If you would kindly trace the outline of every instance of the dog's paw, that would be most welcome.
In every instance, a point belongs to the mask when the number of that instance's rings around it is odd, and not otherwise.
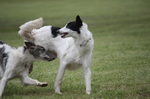
[[[86,92],[89,96],[91,93],[91,91],[86,91]]]
[[[61,95],[63,94],[59,91],[55,91],[55,94]]]
[[[39,82],[37,86],[44,87],[45,87],[49,84],[46,82],[41,82],[40,84]]]

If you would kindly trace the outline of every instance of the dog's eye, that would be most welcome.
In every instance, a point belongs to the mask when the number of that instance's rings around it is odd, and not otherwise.
[[[43,52],[46,50],[44,48],[40,50]]]
[[[75,26],[75,22],[72,22],[68,23],[66,27],[69,28],[73,26],[74,24]]]
[[[32,47],[31,46],[30,50],[34,50],[36,48]]]
[[[68,24],[67,27],[71,27],[71,24]]]

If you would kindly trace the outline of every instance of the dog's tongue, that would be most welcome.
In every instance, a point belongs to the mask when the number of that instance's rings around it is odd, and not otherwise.
[[[63,38],[66,36],[63,34],[60,36]]]
[[[63,38],[69,33],[66,32],[62,34],[61,37]]]

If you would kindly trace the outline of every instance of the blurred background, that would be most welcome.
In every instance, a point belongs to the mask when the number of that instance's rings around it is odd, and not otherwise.
[[[44,18],[44,25],[52,25],[61,27],[65,25],[66,23],[75,19],[76,15],[80,15],[83,20],[84,21],[89,24],[89,27],[93,34],[102,34],[105,32],[113,32],[114,30],[121,33],[124,32],[128,32],[130,28],[131,32],[135,32],[144,28],[149,28],[150,16],[150,4],[148,0],[125,0],[127,1],[119,0],[88,0],[62,0],[64,1],[58,0],[6,0],[0,0],[0,33],[5,32],[6,32],[18,31],[19,26],[26,22],[37,18],[42,17]]]
[[[144,35],[147,37],[149,33],[148,32],[150,24],[150,1],[146,0],[124,0],[126,1],[120,0],[69,0],[37,0],[0,0],[0,35],[6,35],[4,34],[8,34],[5,32],[9,32],[9,36],[12,31],[16,37],[19,29],[19,26],[30,20],[37,19],[35,18],[43,17],[44,19],[44,25],[51,25],[55,26],[62,27],[68,22],[74,20],[75,20],[76,15],[80,15],[83,21],[84,21],[89,25],[89,29],[93,32],[93,35],[100,36],[104,34],[104,35],[108,33],[108,35],[113,33],[116,34],[123,34],[127,35],[132,33],[137,35],[140,34]],[[0,38],[2,40],[2,36]]]

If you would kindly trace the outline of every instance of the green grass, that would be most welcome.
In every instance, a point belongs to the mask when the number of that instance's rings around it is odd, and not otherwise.
[[[49,63],[40,61],[35,63],[33,71],[30,76],[41,81],[46,81],[50,84],[46,87],[42,88],[34,86],[29,86],[25,87],[21,85],[20,80],[16,79],[9,82],[6,87],[4,93],[4,99],[10,98],[11,99],[99,99],[141,99],[150,98],[150,1],[146,0],[80,0],[39,0],[0,0],[0,39],[15,47],[22,46],[23,42],[21,38],[17,34],[20,25],[30,20],[35,19],[39,17],[43,17],[45,22],[44,25],[52,25],[61,27],[65,25],[68,21],[74,20],[76,15],[79,14],[84,21],[89,24],[89,29],[93,34],[95,42],[93,54],[93,60],[91,68],[92,74],[92,91],[91,95],[85,95],[85,86],[84,81],[82,75],[82,69],[75,71],[66,71],[61,88],[63,95],[58,95],[54,94],[54,85],[55,79],[59,65],[58,60],[53,61]]]

